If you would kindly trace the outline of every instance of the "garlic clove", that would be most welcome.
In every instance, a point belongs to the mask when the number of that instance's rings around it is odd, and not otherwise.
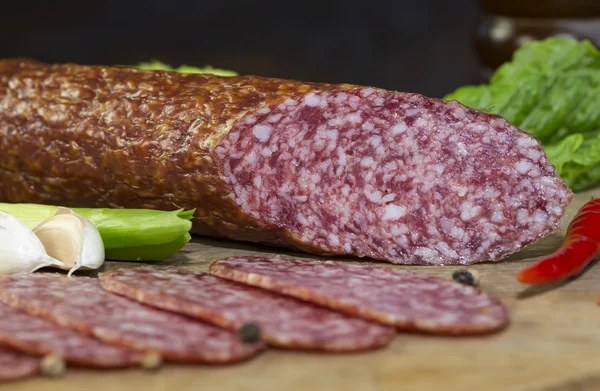
[[[100,234],[95,226],[87,219],[75,213],[69,208],[59,207],[53,216],[47,219],[34,228],[34,232],[43,244],[48,254],[49,255],[63,262],[64,266],[62,268],[69,271],[69,277],[77,270],[82,269],[97,269],[104,263],[105,255],[104,245]]]
[[[14,216],[6,212],[0,210],[0,274],[16,273],[21,272],[33,272],[43,267],[52,266],[63,267],[64,265],[58,260],[48,255],[40,239],[22,222]]]
[[[87,269],[97,269],[101,267],[105,260],[105,247],[101,236],[98,230],[90,220],[78,214],[67,208],[59,207],[56,212],[55,215],[68,214],[75,216],[83,222],[83,241],[82,248],[79,260],[74,269],[69,272],[69,276],[75,271],[80,268]]]
[[[83,222],[75,216],[67,215],[55,215],[47,219],[34,229],[34,233],[40,240],[49,255],[61,261],[66,269],[70,269],[78,263],[82,247],[83,237]]]

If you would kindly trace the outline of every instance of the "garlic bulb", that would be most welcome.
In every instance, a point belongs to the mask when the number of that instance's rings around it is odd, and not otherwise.
[[[63,267],[64,265],[58,260],[48,255],[43,244],[33,232],[23,223],[14,216],[10,214],[0,210],[0,274],[7,273],[32,272],[42,267],[51,266]]]
[[[96,227],[87,219],[75,213],[70,208],[59,207],[53,216],[40,223],[33,231],[45,248],[48,255],[62,262],[62,266],[57,266],[65,270],[69,270],[69,276],[78,269],[97,269],[104,263],[105,253],[103,241]]]

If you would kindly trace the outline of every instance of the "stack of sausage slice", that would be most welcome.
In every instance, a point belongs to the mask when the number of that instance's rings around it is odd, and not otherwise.
[[[209,274],[179,270],[172,268],[135,267],[100,274],[99,278],[73,277],[52,273],[16,274],[0,278],[0,361],[13,370],[0,372],[0,379],[19,378],[39,373],[40,357],[53,354],[71,365],[99,368],[153,367],[163,360],[176,363],[220,364],[247,360],[261,352],[269,345],[281,348],[337,352],[358,351],[379,348],[389,343],[397,330],[440,334],[469,335],[497,331],[508,323],[508,312],[501,302],[476,288],[421,274],[394,269],[335,262],[325,262],[259,257],[233,257],[212,262]]]

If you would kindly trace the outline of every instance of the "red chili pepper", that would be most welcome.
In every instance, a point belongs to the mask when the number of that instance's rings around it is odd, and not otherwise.
[[[579,210],[567,229],[565,240],[559,249],[552,254],[543,258],[536,263],[520,271],[517,275],[517,280],[524,283],[537,284],[560,281],[580,273],[600,252],[600,198],[588,202]]]

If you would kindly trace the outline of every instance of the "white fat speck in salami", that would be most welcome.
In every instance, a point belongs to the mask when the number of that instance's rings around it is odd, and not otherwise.
[[[6,345],[35,356],[44,356],[50,354],[58,355],[70,363],[82,366],[101,368],[115,368],[126,367],[141,364],[143,354],[105,343],[95,338],[83,335],[74,330],[28,314],[20,310],[14,309],[3,303],[0,303],[0,344]]]
[[[275,226],[299,248],[322,254],[352,254],[404,264],[468,264],[488,260],[497,260],[558,229],[560,219],[572,195],[545,155],[540,142],[500,117],[472,110],[458,103],[432,99],[420,95],[356,88],[337,91],[314,91],[282,104],[276,104],[265,114],[252,113],[255,122],[238,121],[215,149],[216,161],[223,169],[222,180],[230,186],[237,206],[246,214],[259,221]]]
[[[238,330],[246,322],[255,322],[260,326],[262,339],[274,346],[297,349],[332,351],[355,351],[378,348],[387,344],[394,335],[395,330],[357,317],[353,317],[319,306],[257,288],[216,277],[209,274],[143,267],[144,268],[129,268],[101,274],[100,279],[103,288],[113,292],[149,305],[201,319],[227,329]]]
[[[240,361],[254,355],[264,348],[264,343],[242,344],[234,333],[203,322],[143,305],[137,302],[110,293],[102,289],[97,279],[86,277],[69,277],[59,274],[42,273],[26,274],[19,273],[0,278],[0,300],[15,308],[21,309],[33,316],[38,316],[110,343],[138,351],[159,353],[168,361],[192,363],[224,363]]]
[[[40,371],[40,359],[36,357],[30,356],[6,346],[0,346],[0,381],[8,381],[20,379],[37,375]]]
[[[325,306],[342,312],[406,330],[415,330],[440,334],[468,334],[483,333],[498,330],[509,322],[508,311],[500,301],[476,288],[414,272],[354,264],[257,257],[233,257],[213,262],[210,266],[211,274]]]

